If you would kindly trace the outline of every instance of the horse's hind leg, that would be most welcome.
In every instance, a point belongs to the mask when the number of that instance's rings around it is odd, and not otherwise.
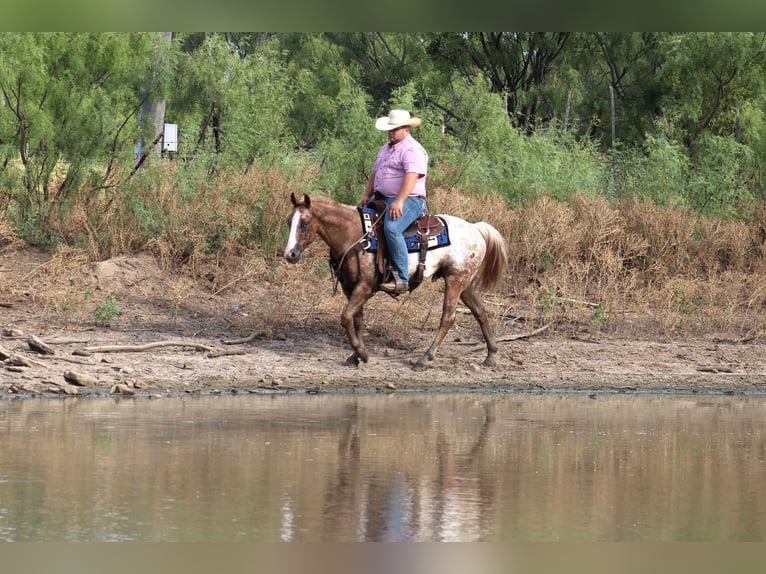
[[[441,319],[437,333],[431,345],[421,358],[417,361],[413,367],[417,370],[425,368],[428,362],[432,360],[450,328],[451,328],[455,321],[457,301],[463,288],[463,283],[454,277],[447,277],[445,280],[445,289]]]
[[[461,293],[460,297],[464,304],[468,307],[479,324],[483,335],[487,345],[487,356],[483,364],[487,366],[496,366],[496,356],[498,349],[494,332],[489,322],[487,314],[480,297],[476,292],[472,283]]]

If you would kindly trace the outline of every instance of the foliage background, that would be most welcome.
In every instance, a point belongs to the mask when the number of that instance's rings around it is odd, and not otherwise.
[[[150,249],[170,268],[183,268],[198,276],[217,267],[215,291],[232,282],[221,270],[234,262],[275,261],[284,239],[290,192],[318,194],[356,204],[383,136],[373,128],[374,118],[403,107],[424,120],[414,134],[430,152],[429,179],[431,209],[493,222],[512,246],[506,292],[520,295],[546,313],[566,299],[594,301],[600,311],[649,305],[667,310],[666,327],[673,329],[715,308],[718,322],[734,322],[735,310],[759,309],[766,299],[759,288],[766,226],[763,203],[766,37],[765,33],[479,32],[368,33],[362,32],[309,33],[179,32],[166,42],[158,33],[4,33],[0,33],[0,248],[24,242],[52,251],[71,247],[95,260]],[[159,154],[151,114],[162,103],[165,121],[179,125],[179,152]]]

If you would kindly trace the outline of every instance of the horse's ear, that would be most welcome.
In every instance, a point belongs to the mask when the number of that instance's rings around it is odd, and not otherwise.
[[[304,194],[304,206],[308,209],[310,209],[310,198],[308,194]]]
[[[291,201],[294,206],[298,206],[298,202],[293,192],[291,192]]]

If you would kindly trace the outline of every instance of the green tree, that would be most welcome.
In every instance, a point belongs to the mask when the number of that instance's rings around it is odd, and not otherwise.
[[[493,93],[501,94],[505,98],[507,114],[515,124],[530,131],[540,122],[546,123],[555,115],[551,102],[546,99],[542,90],[562,53],[571,34],[567,32],[473,32],[469,33],[442,33],[431,35],[428,46],[428,53],[444,73],[454,72],[471,81],[478,75],[486,78]]]
[[[150,46],[146,34],[71,33],[1,33],[0,38],[0,91],[3,101],[0,111],[0,130],[2,145],[2,178],[9,181],[17,177],[23,182],[16,196],[20,219],[44,220],[49,208],[64,201],[87,179],[94,190],[108,185],[116,162],[122,157],[132,157],[136,126],[135,117],[140,104],[139,89],[147,80],[138,70],[143,70]]]
[[[192,133],[187,138],[187,155],[200,161],[204,158],[212,158],[212,166],[228,166],[245,172],[257,158],[274,158],[283,148],[292,146],[294,139],[288,131],[288,118],[293,102],[288,79],[278,54],[278,43],[273,37],[263,37],[261,42],[249,43],[247,50],[229,40],[226,34],[209,33],[198,42],[187,42],[181,37],[182,45],[194,47],[179,56],[172,96],[168,106],[167,117],[179,124],[179,129]]]
[[[737,111],[746,101],[763,100],[766,72],[766,33],[695,33],[671,35],[666,37],[660,49],[669,55],[662,69],[662,83],[667,88],[662,100],[662,110],[665,115],[676,115],[685,142],[688,147],[693,161],[697,153],[697,144],[706,132],[715,135],[734,136],[737,118]]]

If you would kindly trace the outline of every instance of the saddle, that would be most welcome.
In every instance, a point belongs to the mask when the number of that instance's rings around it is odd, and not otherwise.
[[[429,248],[434,246],[433,240],[443,234],[446,228],[444,221],[437,216],[429,214],[426,206],[423,212],[405,231],[404,236],[409,248],[413,243],[417,244],[419,256],[418,264],[415,272],[409,279],[410,291],[422,283],[427,252]],[[387,272],[391,272],[387,268],[388,257],[385,236],[383,231],[384,219],[382,215],[387,205],[383,200],[371,200],[366,204],[370,209],[374,210],[375,216],[372,228],[372,233],[377,238],[378,246],[376,253],[376,267],[378,271],[385,279]]]

